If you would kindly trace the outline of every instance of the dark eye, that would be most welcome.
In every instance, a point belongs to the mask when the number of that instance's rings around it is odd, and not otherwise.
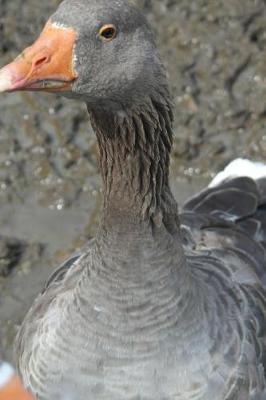
[[[99,32],[99,36],[104,40],[106,41],[110,41],[114,39],[116,37],[117,31],[115,26],[111,24],[107,24],[107,25],[102,26]]]

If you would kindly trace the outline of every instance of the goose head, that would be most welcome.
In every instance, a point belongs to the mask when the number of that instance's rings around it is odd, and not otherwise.
[[[15,91],[19,90],[55,92],[60,93],[67,97],[79,99],[87,103],[89,108],[104,107],[105,103],[110,108],[120,108],[135,103],[142,104],[145,97],[157,91],[164,78],[164,71],[157,52],[153,37],[145,18],[130,2],[123,0],[64,0],[48,21],[39,37],[32,46],[27,48],[11,63],[0,70],[0,91]]]

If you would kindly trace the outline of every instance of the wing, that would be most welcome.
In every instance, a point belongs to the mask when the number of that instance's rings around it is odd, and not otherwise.
[[[60,284],[60,283],[64,278],[66,274],[69,270],[75,266],[76,261],[77,261],[81,258],[82,254],[81,250],[80,252],[75,253],[72,255],[59,266],[51,275],[46,282],[43,290],[40,294],[44,294],[48,288],[54,284]]]
[[[187,201],[184,206],[181,215],[181,223],[183,227],[185,245],[193,249],[230,249],[242,254],[247,258],[254,267],[262,283],[266,285],[266,267],[265,263],[266,237],[266,179],[261,177],[258,181],[248,177],[238,177],[224,182],[214,187],[209,187]]]
[[[24,319],[14,343],[14,353],[15,355],[19,354],[20,356],[17,360],[17,369],[19,373],[25,369],[25,366],[29,365],[29,359],[31,355],[33,338],[38,332],[40,321],[46,313],[50,305],[56,297],[58,295],[62,292],[66,293],[71,293],[72,290],[82,273],[84,266],[82,259],[86,257],[91,250],[94,240],[92,240],[79,252],[75,253],[56,269],[54,273],[50,277],[46,283],[44,288],[40,295],[35,300],[31,308]]]
[[[90,239],[84,247],[78,251],[74,253],[61,264],[51,275],[46,282],[44,288],[41,293],[41,295],[45,293],[47,289],[48,289],[55,284],[56,285],[61,283],[67,273],[68,272],[74,268],[76,264],[78,264],[85,254],[87,255],[90,250],[93,243],[94,243],[94,239]]]
[[[246,358],[245,362],[241,361],[241,368],[246,372],[242,375],[249,377],[248,390],[251,399],[260,399],[265,397],[266,345],[266,222],[266,179],[262,176],[240,176],[232,178],[223,175],[223,179],[212,185],[188,200],[183,207],[180,219],[182,224],[183,240],[188,253],[197,254],[199,267],[212,283],[213,287],[222,293],[216,306],[218,318],[216,325],[221,329],[219,309],[220,305],[224,310],[226,315],[230,315],[231,308],[226,305],[230,301],[235,303],[238,310],[232,319],[238,320],[235,325],[237,341],[239,346],[245,345],[243,353]],[[249,358],[249,349],[253,349],[254,359]],[[228,343],[234,335],[228,335]],[[235,351],[236,347],[231,350],[231,355]],[[266,166],[263,171],[266,177]]]

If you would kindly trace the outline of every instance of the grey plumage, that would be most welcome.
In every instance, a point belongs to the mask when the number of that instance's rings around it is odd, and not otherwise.
[[[75,50],[78,77],[69,96],[86,102],[99,145],[100,165],[104,188],[104,200],[102,218],[96,239],[83,251],[64,264],[48,283],[44,291],[36,300],[21,326],[16,342],[17,366],[25,384],[40,400],[62,399],[127,400],[258,400],[265,398],[266,334],[265,245],[266,225],[265,197],[266,187],[265,180],[256,181],[249,178],[240,178],[225,182],[215,188],[209,188],[188,201],[180,216],[169,186],[169,160],[172,143],[172,108],[164,70],[145,19],[133,6],[122,0],[65,0],[52,18],[53,22],[75,28],[79,34]],[[118,36],[112,43],[101,43],[97,36],[98,28],[105,23],[117,24]]]

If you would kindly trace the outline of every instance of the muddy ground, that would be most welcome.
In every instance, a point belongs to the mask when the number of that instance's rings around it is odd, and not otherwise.
[[[7,359],[11,359],[13,336],[24,314],[55,265],[95,233],[101,202],[100,180],[97,164],[97,146],[83,105],[54,96],[35,94],[5,94],[0,97],[0,326],[0,350]],[[139,5],[143,8],[156,32],[158,44],[168,69],[175,105],[175,141],[172,162],[172,185],[178,199],[182,202],[184,198],[204,185],[215,172],[236,156],[246,156],[259,160],[265,160],[266,144],[266,1],[259,0],[138,0]],[[0,0],[0,65],[4,65],[33,40],[54,8],[59,4],[59,0]]]

